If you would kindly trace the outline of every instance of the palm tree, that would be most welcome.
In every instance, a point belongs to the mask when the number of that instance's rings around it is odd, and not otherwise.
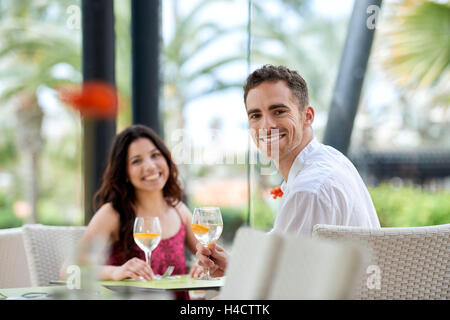
[[[8,67],[2,67],[1,78],[2,91],[0,95],[0,100],[2,104],[10,103],[14,105],[17,122],[17,145],[26,169],[23,174],[26,197],[27,201],[31,204],[32,212],[28,222],[37,223],[37,202],[39,194],[38,185],[39,160],[44,141],[41,135],[43,112],[38,99],[38,89],[42,86],[53,88],[60,84],[77,81],[76,72],[71,74],[72,78],[62,78],[56,71],[57,66],[64,64],[72,66],[73,70],[80,70],[79,54],[80,50],[80,42],[74,33],[74,38],[67,38],[67,30],[61,28],[61,24],[65,25],[66,20],[65,10],[72,1],[65,1],[51,4],[44,2],[35,3],[29,1],[6,1],[2,3],[0,10],[1,17],[0,30],[0,62]],[[57,19],[49,17],[49,8],[61,12]]]

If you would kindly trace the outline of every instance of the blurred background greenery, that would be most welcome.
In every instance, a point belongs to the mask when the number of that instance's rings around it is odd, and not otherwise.
[[[35,222],[53,225],[84,225],[81,131],[79,116],[58,102],[56,90],[60,85],[81,83],[81,32],[76,20],[80,2],[72,0],[2,0],[0,4],[0,228],[7,228]],[[387,0],[383,2],[352,138],[351,153],[357,153],[361,150],[419,150],[425,148],[450,149],[449,73],[450,55],[450,8],[447,1]],[[164,84],[161,100],[166,144],[174,151],[178,145],[171,134],[179,128],[188,131],[193,152],[219,147],[218,155],[231,149],[238,158],[248,150],[246,124],[241,85],[246,78],[247,1],[229,0],[204,0],[190,1],[164,0],[162,10],[163,40],[162,65]],[[310,86],[311,103],[317,112],[313,131],[320,141],[322,136],[352,7],[353,1],[311,0],[273,0],[269,1],[253,1],[251,69],[266,63],[284,64],[300,71]],[[180,163],[181,178],[188,195],[188,204],[191,209],[198,205],[219,204],[224,218],[224,241],[232,241],[236,229],[247,222],[247,172],[244,164]],[[370,190],[382,227],[420,226],[450,223],[450,180],[443,176],[430,184],[418,185],[407,182],[370,185]],[[117,120],[118,132],[130,124],[130,9],[128,0],[115,0],[116,29],[116,76],[120,97],[120,114]],[[252,177],[255,186],[253,227],[268,231],[273,223],[278,201],[270,198],[269,190],[281,183],[281,177],[276,174],[266,176],[257,174]],[[212,132],[217,136],[205,141],[204,137]],[[208,194],[208,190],[226,190],[230,192],[215,192]]]

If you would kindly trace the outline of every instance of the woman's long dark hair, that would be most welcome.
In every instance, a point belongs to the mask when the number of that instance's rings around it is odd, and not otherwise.
[[[136,140],[142,138],[148,138],[156,147],[166,159],[169,169],[169,177],[163,189],[163,197],[170,206],[174,207],[182,200],[183,194],[183,190],[178,180],[178,170],[176,165],[173,161],[170,152],[161,138],[151,129],[143,125],[131,125],[115,137],[110,151],[108,164],[103,176],[103,181],[99,190],[95,193],[93,201],[95,211],[106,203],[111,203],[113,207],[120,215],[119,243],[123,257],[128,258],[134,246],[133,233],[133,228],[135,216],[135,206],[136,198],[134,186],[128,181],[127,172],[127,155],[130,144]]]

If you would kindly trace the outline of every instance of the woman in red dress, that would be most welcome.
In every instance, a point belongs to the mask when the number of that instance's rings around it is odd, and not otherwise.
[[[99,235],[111,243],[111,249],[107,265],[101,267],[101,280],[121,280],[127,278],[152,280],[155,275],[164,273],[168,266],[175,266],[173,274],[187,274],[188,270],[185,256],[185,247],[195,255],[197,241],[191,229],[191,212],[182,201],[183,191],[178,179],[178,171],[169,151],[162,140],[154,131],[144,125],[134,125],[129,127],[116,136],[111,151],[108,164],[103,177],[103,183],[94,197],[94,206],[98,209],[90,222],[82,241],[85,244]],[[159,217],[162,231],[162,239],[156,248],[152,251],[151,262],[151,268],[146,264],[144,252],[135,243],[133,237],[133,225],[136,217]],[[190,273],[192,275],[200,267],[194,263]]]

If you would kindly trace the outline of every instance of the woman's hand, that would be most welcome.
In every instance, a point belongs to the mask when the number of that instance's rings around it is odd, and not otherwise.
[[[112,280],[118,281],[124,279],[128,278],[132,278],[138,281],[142,280],[141,276],[146,280],[150,280],[154,279],[154,275],[152,270],[146,262],[138,258],[132,258],[125,263],[121,266],[115,268],[111,275]]]

